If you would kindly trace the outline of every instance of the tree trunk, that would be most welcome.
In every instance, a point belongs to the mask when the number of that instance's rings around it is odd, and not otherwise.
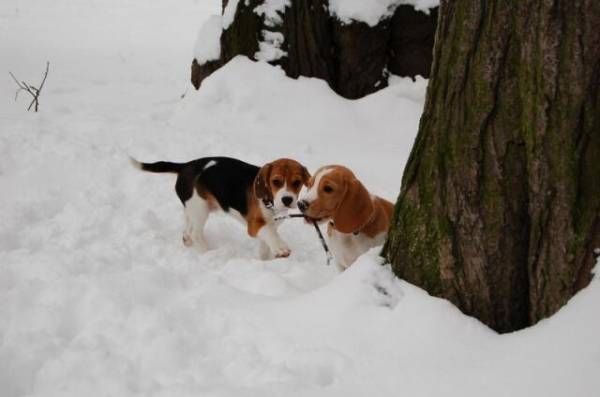
[[[463,312],[476,317],[499,332],[513,331],[533,324],[557,311],[575,293],[589,282],[594,261],[594,249],[600,246],[600,2],[596,0],[442,0],[440,7],[432,72],[418,135],[404,173],[394,219],[384,253],[397,275],[455,303]]]
[[[237,55],[244,55],[254,60],[265,31],[283,33],[284,41],[281,48],[287,55],[269,62],[281,66],[289,77],[307,76],[324,79],[339,94],[348,98],[359,98],[387,86],[387,73],[412,77],[419,75],[429,77],[432,59],[432,53],[437,17],[437,7],[426,14],[408,5],[401,5],[395,9],[393,16],[382,19],[375,27],[363,22],[344,23],[329,14],[329,0],[290,0],[281,15],[281,23],[274,24],[255,12],[266,0],[247,0],[238,3],[233,23],[221,35],[221,55],[220,59],[201,64],[193,60],[191,81],[198,89],[203,79]]]

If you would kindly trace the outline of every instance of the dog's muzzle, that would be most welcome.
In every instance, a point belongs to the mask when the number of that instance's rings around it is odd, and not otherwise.
[[[303,213],[308,210],[308,209],[310,205],[306,200],[299,200],[297,204],[299,210]]]

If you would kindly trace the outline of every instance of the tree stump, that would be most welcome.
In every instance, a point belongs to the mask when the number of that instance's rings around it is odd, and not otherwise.
[[[221,53],[220,58],[200,63],[192,61],[192,83],[198,90],[203,79],[237,55],[243,55],[256,60],[260,49],[259,43],[265,40],[265,35],[280,34],[283,39],[279,49],[286,54],[276,59],[269,59],[270,63],[281,66],[289,77],[303,76],[320,78],[328,82],[331,88],[344,97],[353,99],[362,97],[387,86],[387,77],[389,73],[405,77],[420,75],[429,78],[437,19],[437,7],[427,13],[415,10],[411,5],[399,5],[390,16],[384,17],[374,26],[358,21],[344,22],[329,13],[329,0],[290,0],[274,21],[273,17],[261,13],[261,6],[265,4],[265,0],[238,1],[233,22],[222,31],[220,39]],[[223,11],[228,2],[224,0]]]

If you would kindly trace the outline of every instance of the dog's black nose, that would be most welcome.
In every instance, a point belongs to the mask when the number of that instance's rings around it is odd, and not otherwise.
[[[305,200],[299,200],[297,204],[298,208],[301,212],[305,212],[308,208],[309,207],[309,203]]]
[[[289,207],[293,201],[293,198],[290,196],[283,196],[281,200],[284,205]]]

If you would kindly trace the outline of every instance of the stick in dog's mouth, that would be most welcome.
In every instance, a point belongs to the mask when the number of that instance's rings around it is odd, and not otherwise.
[[[279,216],[276,216],[274,219],[277,221],[286,219],[297,218],[304,218],[307,222],[311,223],[318,222],[316,223],[322,222],[324,218],[313,218],[301,213],[296,213],[294,214],[287,214]]]
[[[274,220],[277,221],[294,218],[304,218],[305,222],[313,224],[316,230],[318,236],[320,240],[327,257],[327,265],[330,265],[333,259],[334,259],[332,254],[328,247],[326,242],[318,225],[318,222],[322,220],[322,218],[317,218],[319,219],[309,217],[301,213],[295,214],[288,214],[280,216],[275,217]]]

